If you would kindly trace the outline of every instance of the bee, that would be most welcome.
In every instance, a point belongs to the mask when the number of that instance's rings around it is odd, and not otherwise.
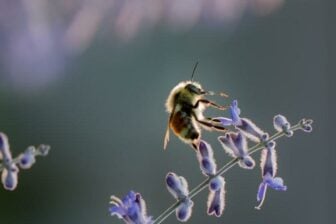
[[[214,118],[205,118],[203,113],[206,107],[213,107],[222,110],[226,110],[228,106],[223,106],[216,104],[216,103],[205,98],[206,95],[214,95],[214,93],[210,91],[205,91],[199,83],[193,81],[193,76],[198,64],[198,61],[194,67],[190,81],[183,81],[176,85],[171,91],[166,101],[165,107],[169,115],[168,123],[164,139],[164,149],[166,149],[169,139],[170,129],[184,142],[192,146],[196,150],[197,150],[201,135],[201,128],[208,130],[214,130],[222,132],[227,132],[226,128],[222,126],[218,120]],[[219,95],[227,97],[227,95],[223,93]]]

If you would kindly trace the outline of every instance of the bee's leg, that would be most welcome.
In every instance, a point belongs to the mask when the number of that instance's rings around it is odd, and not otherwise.
[[[216,123],[221,124],[221,121],[219,119],[215,118],[207,117],[206,119],[207,121]]]
[[[228,129],[220,125],[214,124],[208,121],[199,119],[194,113],[193,116],[198,123],[200,123],[200,124],[215,130],[223,132],[226,132]]]
[[[193,149],[197,151],[200,143],[201,138],[200,140],[200,136],[198,136],[198,138],[192,140],[190,144],[191,145]]]
[[[219,105],[212,101],[205,99],[200,99],[200,101],[199,99],[193,107],[195,108],[199,108],[198,107],[200,103],[207,105],[205,106],[211,106],[220,110],[225,110],[229,107],[225,106],[223,106]]]

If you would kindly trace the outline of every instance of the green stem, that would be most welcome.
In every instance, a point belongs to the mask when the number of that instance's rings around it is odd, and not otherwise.
[[[216,174],[208,178],[202,182],[197,186],[191,190],[188,196],[189,198],[193,198],[194,197],[208,186],[209,182],[214,178],[218,176],[221,176],[236,165],[238,163],[239,159],[235,158],[230,161],[218,170]],[[261,142],[248,149],[249,155],[251,155],[263,149],[268,142],[273,141],[282,137],[285,136],[285,132],[278,132],[273,135],[266,141],[265,142]],[[181,202],[181,200],[179,200],[173,204],[163,212],[155,219],[153,224],[159,224],[161,223],[169,217],[175,210],[179,205]],[[301,129],[302,129],[302,123],[300,122],[290,128],[291,131],[295,131]]]

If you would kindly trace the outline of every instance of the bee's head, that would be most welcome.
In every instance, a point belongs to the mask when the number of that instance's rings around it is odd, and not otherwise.
[[[185,91],[186,90],[192,94],[199,95],[203,95],[207,93],[207,92],[202,89],[202,88],[199,84],[194,82],[192,82],[188,83],[185,87]]]

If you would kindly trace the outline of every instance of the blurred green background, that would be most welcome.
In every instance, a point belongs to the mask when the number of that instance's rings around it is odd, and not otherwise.
[[[58,68],[49,73],[45,70],[55,68],[41,59],[40,64],[47,67],[40,70],[26,70],[26,64],[8,60],[8,39],[18,47],[20,45],[7,36],[14,30],[3,25],[0,35],[2,53],[0,68],[0,130],[8,135],[12,151],[15,156],[31,144],[47,143],[53,146],[49,156],[38,160],[32,169],[19,171],[19,186],[12,193],[0,188],[0,211],[1,223],[7,224],[72,223],[123,223],[108,213],[110,195],[124,196],[131,189],[142,193],[147,203],[149,214],[156,217],[175,201],[165,188],[164,179],[167,172],[172,171],[187,178],[191,189],[203,180],[194,152],[172,135],[167,151],[163,151],[163,138],[167,121],[164,103],[169,92],[178,82],[189,79],[196,60],[200,63],[194,78],[206,89],[218,92],[223,91],[230,95],[230,101],[217,97],[212,98],[220,104],[226,104],[238,98],[243,117],[249,117],[264,130],[272,132],[272,117],[280,112],[293,123],[304,117],[314,119],[314,131],[310,135],[297,131],[292,139],[283,138],[278,141],[278,175],[283,177],[288,188],[287,192],[269,191],[262,211],[255,210],[257,189],[261,179],[259,165],[251,172],[234,167],[226,176],[226,210],[221,218],[207,217],[206,212],[206,190],[196,197],[193,213],[189,223],[307,223],[333,223],[335,207],[335,150],[331,139],[335,92],[333,88],[334,80],[329,69],[332,59],[328,50],[328,41],[333,31],[332,16],[325,1],[311,0],[284,1],[279,8],[266,15],[258,16],[250,11],[245,11],[240,18],[224,25],[222,21],[203,19],[187,28],[180,29],[161,21],[152,27],[141,26],[133,37],[125,38],[111,31],[106,21],[86,48],[73,54],[61,54],[57,58]],[[219,166],[230,160],[216,140],[218,133],[204,132],[203,138],[211,143]],[[178,223],[174,215],[164,223]],[[34,80],[44,79],[44,75],[53,77],[37,84]],[[217,111],[209,109],[208,115],[223,115]],[[26,56],[33,60],[35,56],[28,51]],[[35,71],[41,71],[41,76],[36,78]]]

